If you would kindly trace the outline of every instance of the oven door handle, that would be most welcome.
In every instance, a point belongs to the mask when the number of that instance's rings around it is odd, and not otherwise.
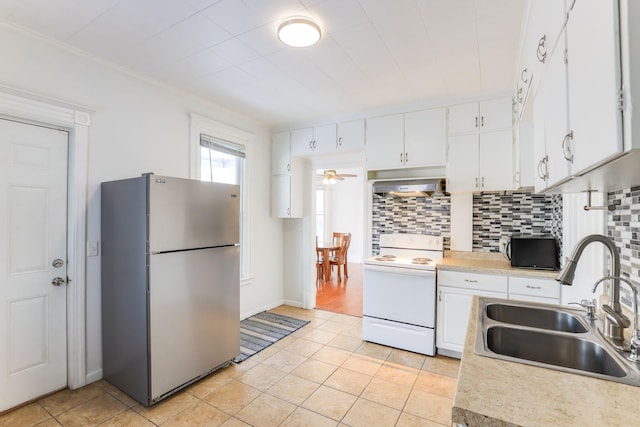
[[[384,266],[372,265],[364,264],[364,270],[376,272],[380,272],[394,274],[400,274],[421,276],[428,277],[435,277],[435,270],[429,270],[409,268],[398,267],[392,266]]]

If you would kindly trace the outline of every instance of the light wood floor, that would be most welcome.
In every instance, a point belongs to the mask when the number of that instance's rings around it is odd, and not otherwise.
[[[362,272],[363,268],[362,264],[348,263],[349,278],[342,277],[342,281],[338,280],[336,268],[333,270],[330,283],[319,280],[317,284],[316,303],[316,308],[318,309],[360,317],[362,316]]]

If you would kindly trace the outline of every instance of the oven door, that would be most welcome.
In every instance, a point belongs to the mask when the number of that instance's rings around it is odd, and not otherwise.
[[[435,271],[370,265],[365,264],[363,272],[363,315],[425,327],[434,328],[435,324],[436,286],[435,281]]]

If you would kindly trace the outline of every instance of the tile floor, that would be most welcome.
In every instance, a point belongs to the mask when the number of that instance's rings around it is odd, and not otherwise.
[[[232,365],[213,374],[151,408],[145,408],[103,380],[76,390],[64,390],[21,408],[0,416],[0,426],[194,426],[404,426],[451,426],[451,407],[460,361],[443,357],[429,357],[361,341],[361,318],[319,310],[303,310],[283,305],[271,311],[310,320],[308,325],[238,365]]]

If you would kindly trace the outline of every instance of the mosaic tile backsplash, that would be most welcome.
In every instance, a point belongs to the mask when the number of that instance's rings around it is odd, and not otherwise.
[[[612,204],[616,205],[616,210],[612,212],[607,212],[607,230],[608,236],[614,240],[620,255],[621,271],[621,275],[629,279],[635,283],[640,285],[640,187],[634,187],[629,189],[625,189],[608,194],[608,204]],[[631,293],[626,286],[621,286],[621,299],[627,306],[631,306]]]
[[[473,251],[500,252],[511,234],[515,233],[536,235],[549,234],[556,236],[561,248],[562,230],[562,195],[540,196],[525,192],[490,192],[473,194]],[[379,235],[385,233],[413,233],[443,236],[445,250],[450,249],[451,207],[450,197],[446,196],[429,198],[421,197],[400,198],[389,195],[381,196],[374,193],[373,198],[372,250],[374,255],[379,253]]]
[[[528,192],[485,192],[473,194],[473,251],[484,252],[501,252],[512,234],[519,234],[536,236],[551,235],[557,238],[559,247],[562,248],[562,195],[538,195]]]
[[[387,233],[409,233],[442,236],[445,250],[450,249],[450,197],[442,196],[429,198],[423,197],[394,197],[390,195],[382,196],[374,193],[372,211],[372,250],[374,255],[379,254],[379,235]]]

